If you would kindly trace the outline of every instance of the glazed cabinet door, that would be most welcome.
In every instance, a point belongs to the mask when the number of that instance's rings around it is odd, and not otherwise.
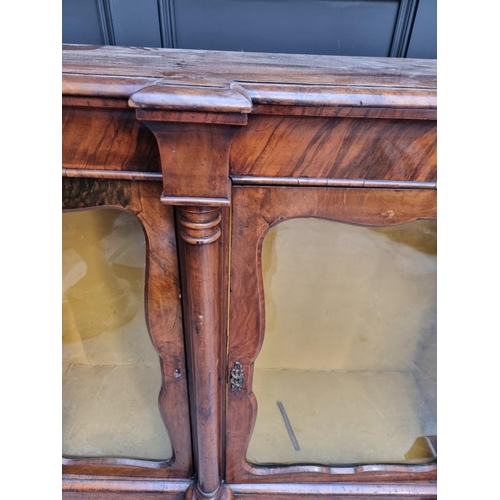
[[[301,482],[355,483],[398,482],[407,484],[406,494],[423,494],[436,476],[436,191],[432,189],[385,189],[317,187],[266,187],[234,186],[233,193],[227,423],[227,480],[232,483]]]
[[[98,476],[132,476],[140,478],[188,478],[193,476],[187,382],[173,208],[160,205],[161,184],[156,182],[81,178],[63,178],[63,342],[62,349],[63,391],[63,470],[70,485],[73,475]]]

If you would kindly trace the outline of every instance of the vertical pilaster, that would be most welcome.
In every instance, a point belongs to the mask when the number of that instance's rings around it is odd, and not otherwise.
[[[225,413],[225,388],[227,305],[228,235],[222,233],[228,228],[226,215],[230,204],[229,151],[233,137],[240,128],[247,123],[247,114],[251,109],[251,101],[236,89],[155,86],[139,91],[131,97],[129,103],[136,108],[136,116],[152,130],[157,140],[162,164],[163,185],[162,204],[175,205],[182,290],[184,333],[186,346],[195,473],[197,478],[185,495],[186,499],[228,500],[233,498],[232,490],[223,482],[224,474],[223,448]]]
[[[183,303],[185,336],[188,355],[188,372],[191,376],[191,412],[193,435],[196,449],[197,481],[195,487],[187,491],[186,498],[200,499],[205,498],[221,499],[232,498],[232,493],[222,482],[222,426],[224,407],[224,360],[220,359],[221,346],[225,341],[224,317],[221,305],[224,292],[223,288],[221,223],[222,217],[220,208],[203,206],[176,207],[179,241],[182,281],[184,285]]]

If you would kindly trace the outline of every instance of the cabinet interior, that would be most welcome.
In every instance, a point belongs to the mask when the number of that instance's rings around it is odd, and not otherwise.
[[[119,457],[166,460],[172,456],[171,444],[158,408],[158,397],[161,386],[161,372],[159,358],[150,340],[145,318],[144,297],[146,250],[145,236],[141,225],[135,214],[111,208],[97,208],[88,210],[63,212],[63,293],[62,297],[63,311],[62,365],[63,377],[63,455],[70,457]]]
[[[427,447],[413,446],[419,437],[436,435],[436,220],[418,220],[392,227],[364,227],[316,218],[289,219],[272,227],[265,236],[262,248],[262,266],[265,309],[265,334],[262,348],[255,362],[253,388],[258,404],[257,418],[247,453],[247,461],[256,464],[316,463],[321,464],[390,463],[433,460],[434,456]]]

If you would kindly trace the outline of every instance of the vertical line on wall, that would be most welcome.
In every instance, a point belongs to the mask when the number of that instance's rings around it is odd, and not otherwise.
[[[158,11],[161,45],[164,48],[177,48],[177,39],[176,26],[175,13],[174,0],[158,0]]]
[[[396,21],[389,57],[406,57],[411,38],[411,34],[418,7],[419,0],[401,0]]]
[[[111,11],[110,0],[96,0],[98,9],[98,14],[103,41],[104,45],[116,45],[115,35],[114,30]]]

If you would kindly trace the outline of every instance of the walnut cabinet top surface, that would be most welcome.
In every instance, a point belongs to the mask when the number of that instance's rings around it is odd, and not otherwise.
[[[436,60],[302,55],[294,54],[270,54],[190,50],[78,45],[63,45],[63,94],[68,95],[128,98],[140,91],[128,104],[133,107],[141,107],[186,110],[250,113],[255,105],[380,107],[387,108],[436,110]]]

